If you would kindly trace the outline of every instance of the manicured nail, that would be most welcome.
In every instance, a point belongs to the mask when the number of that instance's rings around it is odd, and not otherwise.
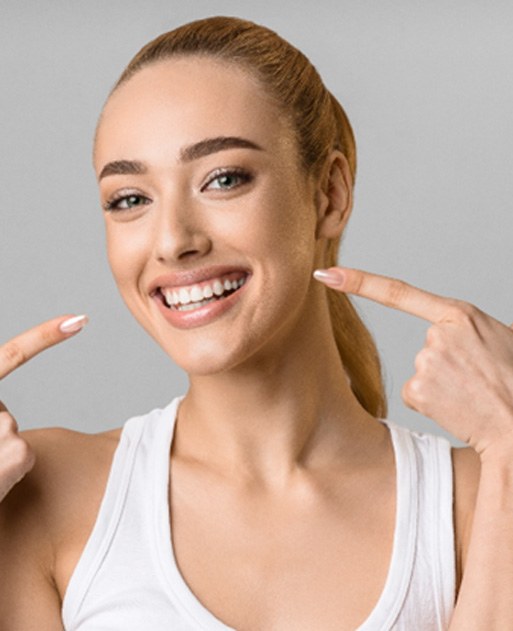
[[[79,331],[88,323],[89,319],[86,315],[80,315],[68,319],[62,323],[59,327],[62,332],[67,333],[74,333]]]
[[[338,286],[342,284],[344,280],[344,274],[340,270],[333,268],[328,269],[319,269],[314,271],[313,276],[318,280],[330,286]]]

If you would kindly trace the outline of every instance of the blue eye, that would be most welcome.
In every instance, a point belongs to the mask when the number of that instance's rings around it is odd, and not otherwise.
[[[218,171],[213,174],[213,176],[207,182],[205,186],[200,190],[210,190],[227,191],[238,187],[252,180],[252,175],[245,171],[238,169]]]
[[[113,211],[130,210],[149,203],[151,201],[146,197],[140,194],[132,193],[132,194],[116,196],[105,203],[104,208],[107,211]]]

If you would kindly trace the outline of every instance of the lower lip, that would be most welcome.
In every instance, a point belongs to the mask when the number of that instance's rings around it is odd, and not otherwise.
[[[206,325],[227,312],[236,305],[242,296],[251,276],[247,276],[244,284],[237,290],[225,298],[209,303],[202,307],[193,310],[183,311],[173,310],[165,306],[162,295],[156,295],[153,299],[155,300],[160,311],[168,322],[175,327],[181,329],[189,329]]]

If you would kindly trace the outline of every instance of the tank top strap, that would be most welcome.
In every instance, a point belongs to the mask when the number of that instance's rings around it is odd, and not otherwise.
[[[419,549],[419,555],[423,552],[430,561],[434,609],[434,615],[439,629],[448,629],[455,602],[456,569],[453,506],[454,500],[452,458],[452,446],[446,438],[429,434],[414,433],[414,438],[424,482],[420,487],[423,531],[422,545]]]
[[[453,484],[451,444],[446,438],[414,431],[386,420],[391,433],[396,457],[397,515],[393,557],[384,591],[378,604],[367,621],[358,631],[410,631],[415,628],[420,628],[424,631],[444,631],[448,628],[454,606],[455,586],[455,561],[453,515]],[[397,559],[397,555],[405,557],[403,562]]]
[[[407,596],[413,573],[418,531],[418,486],[419,482],[418,465],[411,435],[401,427],[390,422],[381,420],[389,429],[394,451],[396,474],[396,504],[395,527],[391,560],[384,588],[376,605],[369,616],[356,631],[387,631],[394,628],[394,624],[400,614]]]
[[[156,464],[152,456],[155,451],[155,443],[160,441],[162,434],[169,431],[169,416],[162,412],[173,411],[176,407],[179,399],[175,399],[164,409],[157,408],[147,414],[132,417],[124,423],[108,476],[106,487],[94,525],[78,562],[69,581],[62,605],[62,616],[65,628],[72,628],[100,568],[110,549],[126,510],[126,506],[129,495],[129,489],[140,484],[142,480],[154,479],[152,472]],[[146,494],[148,509],[155,504],[149,487]]]
[[[167,406],[130,419],[124,424],[96,521],[70,581],[63,602],[62,615],[66,631],[85,631],[90,629],[141,628],[163,629],[173,625],[181,629],[230,630],[198,601],[180,574],[173,552],[169,510],[169,457],[179,403],[184,397],[177,397]],[[407,631],[420,628],[424,631],[441,631],[447,629],[454,605],[455,569],[452,509],[452,468],[450,443],[445,438],[417,433],[388,421],[382,421],[389,429],[393,445],[396,468],[396,516],[391,560],[383,591],[375,607],[358,631]]]

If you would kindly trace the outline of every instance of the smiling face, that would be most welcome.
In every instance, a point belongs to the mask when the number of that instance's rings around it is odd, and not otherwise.
[[[312,270],[321,263],[319,241],[316,237],[317,222],[315,185],[301,168],[293,132],[279,109],[252,76],[236,66],[206,58],[189,57],[158,62],[141,70],[115,91],[106,105],[97,134],[95,164],[105,216],[109,262],[122,297],[140,324],[182,368],[191,374],[211,374],[244,363],[259,352],[289,338],[300,321],[310,318],[323,297],[319,284],[312,280]]]

